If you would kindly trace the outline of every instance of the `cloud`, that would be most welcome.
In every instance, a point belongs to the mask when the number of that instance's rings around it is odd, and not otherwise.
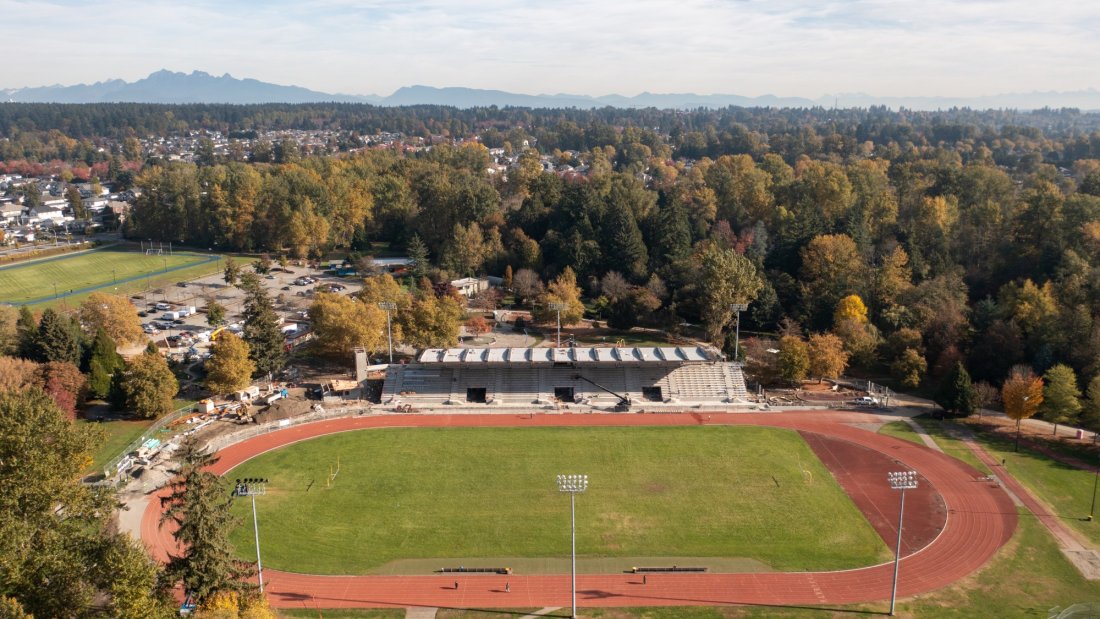
[[[1021,0],[804,0],[650,0],[618,1],[443,0],[365,1],[342,0],[245,2],[144,0],[109,2],[0,0],[0,14],[6,15],[8,48],[29,50],[19,62],[4,68],[1,87],[69,83],[119,77],[133,80],[158,69],[201,70],[337,92],[386,94],[406,84],[459,85],[533,93],[566,92],[589,94],[689,91],[816,96],[823,93],[861,91],[881,95],[972,95],[1011,91],[1083,89],[1092,86],[1100,51],[1093,34],[1100,30],[1100,2],[1068,0],[1055,5]]]

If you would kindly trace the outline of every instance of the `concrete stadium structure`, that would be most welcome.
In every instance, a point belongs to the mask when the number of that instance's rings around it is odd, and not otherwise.
[[[570,347],[566,348],[506,348],[428,349],[421,352],[415,363],[388,366],[381,403],[386,406],[422,409],[443,409],[470,408],[484,411],[486,407],[501,407],[510,409],[559,408],[620,411],[701,408],[719,410],[750,405],[740,365],[726,361],[716,350],[700,347]]]

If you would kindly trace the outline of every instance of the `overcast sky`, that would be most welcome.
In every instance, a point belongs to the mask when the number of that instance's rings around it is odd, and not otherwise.
[[[185,0],[0,0],[5,61],[0,64],[0,88],[68,84],[118,78],[132,81],[160,69],[222,73],[338,93],[387,95],[403,85],[462,86],[527,93],[622,94],[682,92],[798,96],[861,92],[879,96],[927,95],[968,96],[1013,92],[1082,90],[1100,85],[1100,0],[636,0],[403,0],[385,1]]]

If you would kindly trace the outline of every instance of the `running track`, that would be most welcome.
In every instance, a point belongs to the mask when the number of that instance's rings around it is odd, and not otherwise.
[[[947,526],[928,546],[901,559],[898,598],[936,590],[968,575],[984,565],[1013,534],[1018,514],[1007,494],[996,485],[974,481],[980,473],[965,464],[927,448],[850,425],[879,421],[869,414],[815,411],[788,413],[584,415],[456,415],[355,417],[306,424],[251,439],[222,450],[215,471],[221,474],[249,458],[290,443],[330,433],[380,427],[515,426],[594,426],[731,424],[792,428],[874,449],[915,470],[939,492],[948,510]],[[611,607],[749,604],[816,607],[889,600],[893,565],[888,563],[846,571],[828,572],[705,574],[650,574],[644,586],[640,576],[626,574],[578,575],[578,605]],[[458,575],[459,589],[454,589],[455,576],[320,576],[265,570],[266,591],[273,606],[314,608],[427,606],[452,608],[567,607],[570,603],[569,575]],[[160,491],[151,497],[142,520],[142,537],[161,560],[175,544],[166,530],[158,529]]]

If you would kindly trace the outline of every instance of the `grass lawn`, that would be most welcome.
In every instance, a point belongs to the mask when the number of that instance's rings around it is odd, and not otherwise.
[[[4,302],[47,306],[62,303],[72,306],[79,304],[83,297],[99,288],[113,292],[117,286],[119,293],[129,293],[160,286],[218,271],[220,263],[213,255],[188,252],[177,252],[170,256],[147,256],[138,251],[110,247],[76,254],[11,265],[0,268],[0,301]],[[55,282],[57,292],[65,297],[54,299]]]
[[[884,424],[878,431],[879,434],[890,436],[915,443],[923,446],[924,444],[919,435],[904,421],[895,421]]]
[[[1008,469],[1014,476],[1051,507],[1054,513],[1060,516],[1063,522],[1081,533],[1095,544],[1100,544],[1100,519],[1089,522],[1081,520],[1089,513],[1095,477],[1092,472],[1075,468],[1061,463],[1021,445],[1018,453],[1013,450],[1013,440],[986,432],[977,431],[976,435],[978,440],[995,459],[1006,459]]]
[[[151,426],[154,420],[129,420],[89,421],[80,419],[76,422],[81,425],[87,425],[96,427],[102,430],[105,434],[106,439],[104,443],[95,453],[91,465],[87,468],[87,472],[101,471],[103,466],[114,457],[120,454],[123,449],[134,440],[141,436],[144,431]]]
[[[578,551],[580,558],[705,557],[753,559],[778,570],[828,570],[868,565],[889,558],[889,550],[797,433],[786,430],[745,427],[701,427],[693,428],[503,428],[384,429],[336,434],[292,445],[247,461],[226,477],[269,477],[268,494],[257,499],[265,566],[304,573],[373,573],[400,559],[433,559],[467,565],[481,558],[561,558],[569,553],[569,498],[556,491],[555,474],[581,472],[591,476],[589,491],[577,497]],[[233,510],[243,520],[231,537],[241,557],[254,557],[249,503],[238,500]],[[339,459],[339,473],[330,490],[325,481]]]

